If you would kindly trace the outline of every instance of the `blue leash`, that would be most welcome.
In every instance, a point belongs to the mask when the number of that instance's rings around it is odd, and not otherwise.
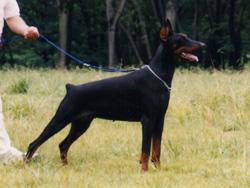
[[[109,68],[97,66],[89,64],[86,60],[81,60],[75,56],[65,50],[61,48],[56,44],[43,35],[41,34],[40,33],[40,38],[41,38],[53,47],[71,59],[79,64],[88,68],[90,68],[101,71],[106,72],[120,72],[124,73],[131,72],[135,71],[137,69],[127,69],[129,70],[121,69]],[[15,36],[8,40],[0,40],[0,44],[4,44],[9,42],[13,40],[19,40],[23,39],[23,38],[19,36]]]
[[[66,56],[70,58],[76,62],[86,67],[91,68],[96,70],[100,70],[106,72],[125,72],[123,73],[135,71],[137,69],[131,69],[127,70],[121,69],[109,68],[101,67],[89,64],[90,63],[86,63],[88,62],[84,60],[81,60],[78,58],[74,56],[68,52],[61,48],[57,45],[51,41],[46,37],[44,35],[40,34],[40,37],[44,40],[49,44],[55,48],[59,51],[66,55]]]

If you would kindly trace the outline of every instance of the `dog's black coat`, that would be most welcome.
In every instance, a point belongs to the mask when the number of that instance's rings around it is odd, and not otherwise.
[[[158,166],[160,162],[160,147],[164,121],[164,117],[168,106],[170,96],[170,92],[165,86],[147,67],[141,69],[123,76],[106,79],[77,86],[69,84],[66,85],[67,92],[54,117],[47,126],[39,137],[35,141],[30,144],[26,157],[27,162],[31,158],[37,148],[49,138],[62,129],[68,124],[72,123],[71,129],[69,135],[60,144],[61,159],[66,163],[67,161],[67,153],[69,148],[74,141],[87,130],[91,122],[95,118],[102,118],[111,120],[138,121],[142,122],[142,150],[141,161],[143,170],[147,170],[151,144],[151,139],[153,143],[152,159]],[[161,37],[162,41],[150,63],[151,68],[170,88],[174,72],[176,59],[180,55],[176,53],[180,50],[190,52],[199,48],[204,44],[191,40],[181,34],[174,34],[168,20],[162,31]]]
[[[159,108],[162,109],[166,107],[169,96],[169,93],[167,89],[147,68],[143,68],[143,69],[130,73],[126,75],[103,80],[85,84],[76,86],[68,84],[67,89],[66,101],[73,107],[72,112],[73,110],[76,118],[83,117],[87,115],[95,117],[113,120],[134,121],[140,121],[144,113],[145,114],[151,114],[154,116],[159,112]]]

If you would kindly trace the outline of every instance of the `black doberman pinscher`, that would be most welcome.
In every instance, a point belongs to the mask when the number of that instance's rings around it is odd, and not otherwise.
[[[152,154],[152,160],[156,167],[160,167],[160,159],[161,141],[164,122],[164,117],[169,103],[171,84],[175,68],[175,64],[178,58],[190,61],[198,61],[197,57],[191,53],[202,48],[205,44],[190,39],[184,34],[174,33],[168,19],[162,25],[160,31],[160,36],[161,42],[156,52],[149,65],[141,69],[125,75],[84,84],[78,85],[67,84],[66,87],[67,92],[58,109],[55,115],[37,139],[30,144],[25,158],[26,162],[30,161],[34,153],[38,148],[41,145],[52,136],[61,130],[71,122],[71,129],[67,137],[59,145],[61,160],[67,164],[67,153],[71,144],[81,136],[89,127],[94,118],[101,118],[110,120],[133,121],[140,121],[142,124],[142,150],[140,162],[142,170],[145,171],[148,169],[148,163],[150,154],[151,140],[153,149]]]

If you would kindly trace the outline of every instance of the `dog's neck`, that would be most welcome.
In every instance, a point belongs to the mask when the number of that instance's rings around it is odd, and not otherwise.
[[[168,47],[163,44],[160,44],[154,56],[150,62],[150,66],[157,75],[162,79],[170,86],[173,78],[175,67],[175,61],[174,52]]]

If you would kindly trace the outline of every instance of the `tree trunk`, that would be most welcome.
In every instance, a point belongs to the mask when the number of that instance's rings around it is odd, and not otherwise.
[[[140,5],[139,5],[137,0],[131,0],[135,7],[138,13],[139,18],[140,22],[140,26],[142,31],[142,39],[146,49],[148,59],[149,61],[152,57],[152,54],[149,40],[148,35],[146,28],[146,24],[144,15],[142,13]]]
[[[211,0],[206,0],[208,16],[209,23],[210,25],[211,31],[209,35],[208,42],[208,53],[210,54],[211,58],[211,63],[210,65],[208,64],[204,66],[209,66],[211,65],[216,68],[219,69],[225,67],[224,63],[224,53],[219,52],[222,46],[218,40],[223,34],[219,26],[221,24],[221,20],[220,15],[222,15],[221,10],[221,2],[220,0],[216,0],[215,2]]]
[[[118,8],[116,14],[114,11],[113,4],[113,0],[106,0],[106,13],[108,24],[108,49],[109,63],[109,67],[111,67],[115,64],[116,58],[115,48],[115,44],[116,26],[118,21],[121,15],[125,5],[126,1],[127,0],[121,0]]]
[[[151,2],[153,6],[153,10],[157,12],[156,13],[159,19],[160,23],[162,23],[164,21],[165,17],[165,5],[163,0],[151,0]]]
[[[108,31],[108,51],[109,63],[109,67],[112,67],[115,63],[116,55],[115,51],[116,47],[115,43],[116,27],[110,27]]]
[[[211,6],[211,1],[210,0],[206,0],[207,7],[208,17],[209,23],[211,28],[215,27],[214,26],[214,15],[213,10]]]
[[[68,25],[68,17],[67,2],[60,0],[59,3],[59,8],[60,6],[59,13],[59,42],[60,46],[62,49],[67,50],[67,44],[68,28],[67,23]],[[58,68],[66,68],[66,58],[65,54],[61,53],[60,54],[59,61],[57,65]]]
[[[237,0],[230,0],[229,7],[229,31],[233,48],[230,53],[229,58],[229,66],[230,66],[236,69],[240,68],[240,64],[242,47],[242,42],[241,38],[240,25],[239,26],[236,22],[235,15],[236,17],[236,4]]]
[[[216,12],[215,19],[216,23],[220,23],[221,21],[221,0],[216,0]]]
[[[69,5],[68,12],[67,27],[67,42],[66,46],[68,47],[66,47],[69,52],[73,49],[70,48],[72,47],[71,44],[73,32],[72,31],[72,21],[74,16],[73,13],[73,7],[74,7],[73,3],[70,3]],[[69,68],[69,66],[71,59],[68,57],[66,57],[66,67]]]
[[[131,34],[130,33],[128,29],[126,29],[126,27],[121,23],[119,23],[119,25],[120,27],[127,36],[130,43],[132,47],[133,51],[134,52],[137,59],[140,65],[143,65],[144,64],[142,59],[137,48],[135,43],[133,39]]]
[[[175,6],[176,4],[175,0],[172,0],[168,1],[168,2],[166,6],[166,16],[170,21],[172,25],[172,27],[175,31],[176,29],[176,15],[177,17],[176,8]]]
[[[154,16],[157,17],[158,16],[157,9],[155,4],[155,0],[151,0],[151,3]]]
[[[198,40],[199,36],[198,38],[198,23],[199,9],[199,0],[195,0],[194,3],[194,14],[193,29],[193,38],[196,40]]]

